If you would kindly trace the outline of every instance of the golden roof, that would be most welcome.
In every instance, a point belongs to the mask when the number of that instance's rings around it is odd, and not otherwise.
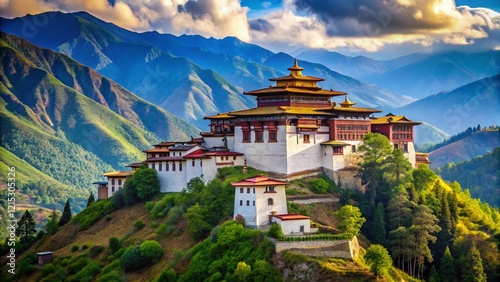
[[[321,143],[321,145],[328,145],[336,147],[339,146],[349,146],[350,144],[344,142],[333,140],[332,140],[325,142]]]
[[[421,124],[421,122],[416,122],[409,119],[404,116],[397,116],[390,113],[389,114],[383,117],[376,118],[372,120],[371,119],[371,124],[412,124],[414,125]]]
[[[346,94],[345,100],[341,103],[340,102],[341,107],[346,108],[352,108],[352,106],[356,104],[355,102],[351,102],[350,99],[349,101]]]
[[[249,95],[259,96],[264,95],[279,94],[283,95],[290,94],[301,94],[322,96],[326,96],[330,97],[335,96],[345,95],[347,93],[343,92],[330,90],[326,90],[319,87],[311,87],[289,86],[272,86],[272,87],[255,90],[247,92],[244,92],[244,94]]]
[[[167,148],[156,148],[152,149],[145,150],[142,152],[149,153],[156,153],[169,152],[171,151]]]
[[[228,113],[233,116],[242,116],[265,115],[289,114],[307,115],[324,115],[333,116],[333,113],[324,112],[320,111],[325,109],[306,108],[300,107],[276,106],[270,107],[259,107],[247,110],[236,111]]]
[[[112,177],[127,177],[133,174],[135,172],[131,171],[114,171],[116,172],[112,172],[104,173],[103,175],[109,178]]]
[[[235,118],[232,116],[228,114],[230,113],[224,113],[220,114],[218,113],[217,115],[209,116],[205,116],[204,119],[226,119]]]
[[[371,108],[353,107],[348,108],[342,107],[334,107],[333,109],[334,113],[335,111],[342,112],[350,112],[369,113],[374,113],[383,112],[380,110]]]

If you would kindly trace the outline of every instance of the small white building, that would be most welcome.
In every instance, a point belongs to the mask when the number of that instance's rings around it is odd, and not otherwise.
[[[231,184],[235,189],[234,216],[235,217],[239,214],[245,218],[246,225],[260,227],[258,226],[269,225],[271,222],[271,216],[278,214],[287,214],[287,207],[285,191],[285,186],[289,184],[286,182],[275,180],[265,176],[257,176],[237,182]]]
[[[281,214],[279,215],[273,215],[272,222],[274,222],[281,225],[282,231],[284,235],[291,235],[298,234],[302,235],[305,233],[311,233],[310,226],[310,217],[304,215],[296,214]]]
[[[310,233],[310,217],[297,214],[288,214],[285,187],[289,183],[277,180],[264,176],[257,176],[237,182],[231,184],[235,189],[234,217],[240,215],[244,217],[246,225],[258,227],[257,228],[276,223],[280,224],[284,235],[288,235]]]

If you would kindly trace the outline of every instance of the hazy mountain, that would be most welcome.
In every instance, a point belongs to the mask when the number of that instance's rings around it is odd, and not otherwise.
[[[133,33],[123,31],[117,27],[110,28],[110,31],[93,22],[98,22],[108,27],[112,24],[105,24],[101,21],[85,13],[69,14],[54,12],[47,14],[49,18],[46,25],[39,28],[38,32],[29,38],[30,42],[67,54],[81,63],[90,66],[102,74],[116,81],[129,90],[148,100],[201,127],[207,122],[202,120],[204,116],[221,112],[247,108],[255,103],[253,99],[242,95],[242,89],[236,87],[227,81],[220,75],[211,70],[201,68],[186,58],[174,57],[165,51],[149,44],[134,37]],[[24,18],[18,18],[11,20],[3,20],[1,29],[23,36],[23,23],[34,19],[29,15]],[[130,39],[134,42],[123,41],[117,35]],[[92,17],[92,22],[78,15],[83,15],[87,18]]]
[[[470,53],[452,52],[429,55],[412,55],[386,63],[390,70],[381,74],[377,74],[365,77],[366,81],[371,82],[393,91],[399,94],[403,94],[418,98],[423,98],[436,93],[444,91],[450,91],[465,84],[500,73],[500,51],[487,51],[478,53]]]
[[[350,100],[356,102],[358,106],[373,107],[383,109],[388,109],[413,102],[412,98],[402,97],[374,85],[367,85],[360,81],[333,71],[322,65],[299,60],[299,66],[304,68],[303,74],[312,76],[321,77],[326,80],[318,84],[323,88],[328,89],[333,89],[339,91],[348,92]],[[278,69],[286,70],[290,66],[293,61],[292,57],[284,53],[279,53],[267,59],[264,63],[269,66]]]
[[[449,144],[431,152],[428,157],[432,163],[430,167],[435,168],[441,167],[449,163],[453,163],[457,164],[464,161],[468,161],[475,157],[484,155],[493,151],[495,147],[500,147],[500,131],[487,131],[485,132],[479,132],[458,141]]]
[[[500,51],[489,51],[477,53],[447,52],[437,54],[427,53],[416,53],[404,56],[388,61],[379,61],[363,56],[351,57],[321,49],[309,49],[299,54],[299,58],[310,61],[323,64],[333,70],[366,82],[374,83],[401,95],[406,95],[416,98],[422,98],[443,91],[449,91],[467,83],[500,73]]]
[[[357,79],[363,80],[363,78],[371,76],[375,74],[380,74],[384,73],[388,70],[387,66],[383,63],[364,56],[350,57],[337,52],[332,52],[325,49],[309,49],[301,53],[297,57],[302,60],[305,60],[316,63],[321,63],[332,70]]]
[[[495,123],[500,120],[500,90],[498,86],[500,82],[500,75],[485,78],[466,85],[449,92],[443,92],[425,98],[393,111],[397,114],[403,114],[409,117],[413,120],[423,121],[436,126],[450,134],[455,134],[468,127],[475,127],[479,124],[483,125]]]
[[[61,183],[73,187],[65,190],[77,189],[75,196],[85,194],[93,181],[100,179],[103,172],[121,168],[144,157],[141,151],[149,147],[151,143],[159,141],[158,135],[163,139],[188,139],[190,135],[196,135],[198,130],[185,121],[173,116],[164,110],[140,98],[86,66],[81,65],[65,55],[37,47],[24,40],[14,36],[0,33],[0,106],[2,147],[34,168]],[[31,171],[26,169],[26,187],[44,187],[48,190],[47,195],[59,202],[69,195],[44,177],[42,184],[37,184],[35,176],[30,177]],[[2,159],[2,171],[7,162]],[[45,200],[44,204],[51,204]]]
[[[417,146],[421,147],[427,144],[432,144],[439,143],[444,141],[450,137],[450,135],[433,125],[423,122],[422,124],[415,127],[415,139],[414,141]]]

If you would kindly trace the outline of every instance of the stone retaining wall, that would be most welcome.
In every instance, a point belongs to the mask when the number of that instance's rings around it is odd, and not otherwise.
[[[340,258],[352,259],[358,255],[359,251],[359,245],[356,235],[352,239],[348,240],[329,240],[307,241],[290,242],[282,241],[277,241],[273,240],[275,247],[275,251],[279,253],[286,250],[296,253],[312,256],[337,257]]]

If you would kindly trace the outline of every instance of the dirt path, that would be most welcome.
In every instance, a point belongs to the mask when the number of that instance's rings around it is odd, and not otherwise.
[[[339,198],[333,197],[324,197],[320,198],[316,198],[300,199],[293,199],[288,201],[298,204],[304,204],[319,203],[338,202],[339,200]]]

